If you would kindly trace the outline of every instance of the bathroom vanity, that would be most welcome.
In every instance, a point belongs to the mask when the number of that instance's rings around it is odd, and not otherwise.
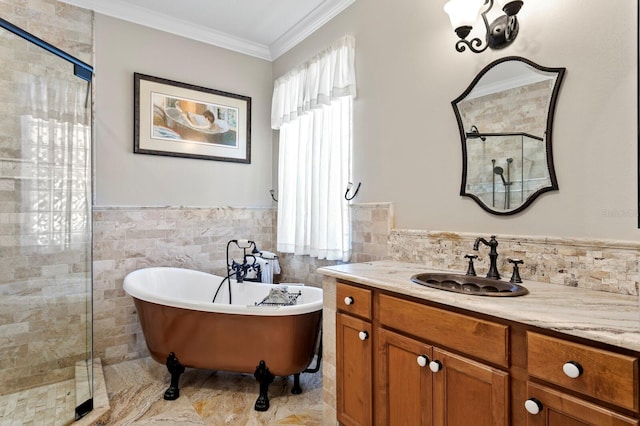
[[[519,297],[493,297],[464,295],[420,286],[409,281],[412,275],[427,271],[419,265],[384,261],[328,267],[319,270],[324,276],[324,336],[326,352],[324,363],[325,418],[328,424],[361,425],[421,424],[426,425],[638,425],[640,416],[638,381],[638,359],[640,355],[640,316],[637,297],[524,281],[530,293]]]

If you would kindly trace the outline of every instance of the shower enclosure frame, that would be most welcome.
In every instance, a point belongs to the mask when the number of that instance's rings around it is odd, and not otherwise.
[[[90,92],[90,88],[94,73],[93,67],[62,50],[0,17],[0,27],[21,38],[72,64],[74,69],[73,72],[75,76],[87,82],[88,86],[87,91],[87,101],[89,100]],[[78,420],[93,410],[93,381],[92,372],[88,372],[89,399],[77,404],[75,410],[75,419]],[[88,357],[86,360],[88,364],[88,369],[92,368],[93,352],[93,344],[92,340],[93,332],[93,322],[89,317],[87,326],[88,334],[87,342],[88,350]],[[89,240],[89,266],[92,261],[91,251],[92,244],[91,227],[90,225],[88,234]],[[93,270],[90,266],[89,275],[89,288],[91,288]],[[87,304],[92,304],[91,290],[89,290]],[[89,208],[89,221],[91,221],[91,208]],[[91,197],[88,197],[89,207],[91,204]],[[91,306],[90,310],[92,313],[93,309]]]
[[[74,75],[90,83],[91,83],[93,75],[93,67],[80,60],[47,42],[24,30],[5,20],[0,17],[0,27],[1,27],[22,38],[71,63],[74,65]]]

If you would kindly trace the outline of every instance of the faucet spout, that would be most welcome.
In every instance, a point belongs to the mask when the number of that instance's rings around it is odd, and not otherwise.
[[[479,245],[481,242],[486,245],[489,245],[489,242],[485,239],[481,237],[480,237],[476,239],[474,243],[473,248],[474,251],[478,251],[479,249]]]
[[[480,243],[484,244],[490,248],[489,256],[490,258],[490,266],[489,270],[487,274],[487,278],[496,279],[496,280],[501,278],[497,268],[497,262],[498,254],[497,250],[498,242],[495,235],[491,235],[489,242],[484,238],[480,237],[475,240],[473,247],[473,251],[478,251]]]

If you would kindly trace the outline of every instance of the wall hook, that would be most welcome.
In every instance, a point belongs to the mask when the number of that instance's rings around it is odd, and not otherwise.
[[[348,196],[349,192],[352,188],[353,184],[352,182],[349,182],[346,189],[344,197],[348,201],[352,200],[358,193],[361,186],[361,182],[359,182],[354,192],[350,197]]]
[[[274,193],[275,193],[274,189],[272,189],[268,192],[270,192],[271,197],[273,200],[273,201],[277,203],[278,201],[275,197]]]

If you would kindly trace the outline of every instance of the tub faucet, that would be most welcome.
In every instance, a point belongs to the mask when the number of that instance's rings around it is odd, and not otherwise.
[[[235,274],[236,282],[240,283],[244,282],[244,278],[246,277],[250,264],[247,264],[246,260],[241,264],[237,262],[234,260],[233,262],[232,260],[232,265],[231,269],[235,272],[232,273]]]
[[[486,277],[492,279],[496,279],[496,280],[501,278],[497,268],[497,261],[498,255],[497,250],[498,242],[495,237],[495,235],[492,235],[489,241],[481,237],[477,238],[473,246],[473,251],[478,251],[480,243],[482,243],[490,247],[489,257],[490,259],[490,267]]]

